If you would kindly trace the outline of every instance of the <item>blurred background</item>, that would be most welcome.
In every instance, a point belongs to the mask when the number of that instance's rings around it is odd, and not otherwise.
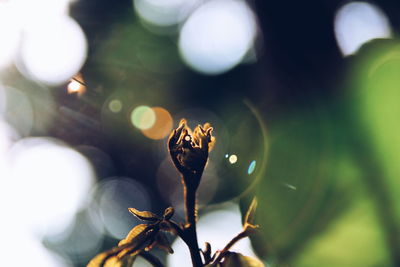
[[[199,189],[199,225],[200,245],[209,240],[216,251],[241,230],[242,215],[254,194],[259,200],[257,221],[262,227],[258,234],[237,244],[233,250],[258,257],[268,266],[363,266],[400,266],[400,43],[400,1],[386,0],[371,2],[363,1],[161,0],[35,0],[0,0],[0,208],[3,214],[0,226],[2,266],[83,267],[95,255],[116,245],[138,221],[127,210],[128,206],[161,214],[168,205],[176,208],[175,220],[183,221],[182,191],[180,179],[168,156],[165,140],[181,118],[187,118],[190,128],[210,121],[217,140]],[[170,237],[175,253],[170,256],[159,250],[154,253],[170,266],[190,267],[188,252],[181,242]],[[145,267],[150,265],[139,259],[133,266]]]

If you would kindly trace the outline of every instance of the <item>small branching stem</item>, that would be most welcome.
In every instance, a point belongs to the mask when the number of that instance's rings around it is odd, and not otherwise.
[[[220,262],[222,259],[232,246],[240,240],[246,237],[248,237],[248,233],[245,230],[241,232],[232,239],[219,253],[218,256],[215,260],[215,262]]]

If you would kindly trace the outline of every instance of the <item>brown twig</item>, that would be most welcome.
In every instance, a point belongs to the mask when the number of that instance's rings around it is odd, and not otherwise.
[[[248,232],[245,230],[244,230],[241,232],[232,239],[221,251],[220,250],[217,258],[216,258],[214,262],[220,262],[232,246],[240,240],[246,237],[248,237]]]

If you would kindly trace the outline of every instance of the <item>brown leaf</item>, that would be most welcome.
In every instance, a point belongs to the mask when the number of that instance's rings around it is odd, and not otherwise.
[[[134,208],[128,208],[129,212],[130,212],[138,218],[145,221],[156,222],[160,220],[162,218],[160,218],[155,214],[149,211],[140,211]]]

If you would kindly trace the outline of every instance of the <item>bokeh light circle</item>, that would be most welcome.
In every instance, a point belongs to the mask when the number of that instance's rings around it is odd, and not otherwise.
[[[128,207],[133,207],[140,210],[151,210],[150,198],[147,189],[142,184],[131,178],[125,177],[110,177],[100,182],[95,189],[93,193],[93,201],[90,213],[93,219],[100,218],[107,235],[119,239],[124,238],[131,228],[141,222],[130,213],[129,214]]]
[[[341,7],[336,14],[334,22],[334,27],[336,39],[342,54],[346,56],[356,53],[363,44],[375,38],[387,38],[391,37],[391,28],[386,14],[378,7],[372,4],[365,2],[350,2]]]
[[[167,137],[171,132],[173,124],[173,120],[171,114],[165,109],[161,107],[153,107],[152,109],[154,113],[155,117],[155,119],[154,124],[150,127],[146,129],[142,129],[142,133],[147,137],[151,139],[156,140],[162,139]]]
[[[23,74],[29,78],[50,85],[59,85],[67,81],[80,70],[86,58],[87,50],[87,44],[85,36],[80,26],[71,18],[66,16],[54,18],[50,21],[40,20],[30,25],[25,29],[21,46],[21,64],[17,66]]]
[[[182,27],[179,39],[179,46],[180,52],[184,60],[191,68],[202,73],[209,74],[219,74],[227,71],[240,63],[245,55],[252,46],[256,35],[256,30],[257,26],[254,14],[244,1],[226,0],[216,0],[207,2],[194,11]]]
[[[136,11],[143,20],[149,23],[159,26],[165,27],[174,25],[179,23],[184,20],[193,9],[201,1],[197,0],[165,0],[161,1],[157,0],[134,0],[134,6]]]
[[[154,111],[154,110],[147,106],[139,106],[135,108],[134,108],[131,114],[131,121],[135,127],[139,129],[144,130],[148,129],[152,127],[156,121],[156,115]]]
[[[108,107],[109,108],[111,112],[116,113],[120,112],[121,111],[123,106],[121,101],[117,99],[114,99],[109,102]]]
[[[23,211],[16,219],[20,218],[28,227],[32,231],[38,235],[50,234],[54,235],[63,231],[68,227],[77,211],[87,204],[89,190],[93,182],[93,173],[90,164],[82,155],[58,141],[54,139],[44,138],[25,138],[14,144],[10,153],[10,176],[7,181],[11,193],[10,197],[16,210]]]

